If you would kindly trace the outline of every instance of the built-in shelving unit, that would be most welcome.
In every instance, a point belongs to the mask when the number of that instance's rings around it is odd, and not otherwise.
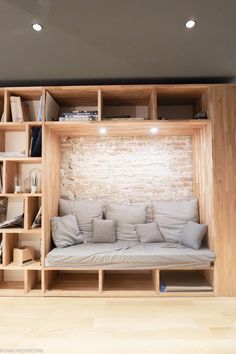
[[[233,178],[231,173],[224,175],[223,167],[218,162],[220,158],[222,164],[232,162],[224,141],[231,144],[231,152],[236,150],[232,132],[235,125],[235,85],[115,85],[113,86],[30,87],[4,88],[0,89],[0,124],[0,152],[22,152],[24,156],[0,156],[3,174],[0,197],[7,197],[11,212],[15,207],[24,212],[24,224],[23,228],[0,229],[0,240],[3,244],[2,259],[0,266],[0,295],[15,296],[191,296],[206,296],[236,294],[236,289],[227,275],[226,260],[231,261],[234,243],[232,234],[233,222],[233,206],[217,183],[227,181],[228,192]],[[160,135],[191,135],[193,140],[194,162],[194,192],[199,201],[200,221],[209,224],[208,245],[217,252],[217,266],[213,265],[207,269],[198,269],[209,286],[208,291],[185,291],[162,291],[161,284],[166,271],[171,272],[174,279],[177,269],[154,269],[147,271],[115,271],[98,269],[86,271],[78,269],[48,268],[44,266],[45,257],[51,248],[50,217],[57,215],[60,190],[60,137],[65,136],[100,136],[100,127],[106,127],[108,136],[141,136],[150,135],[153,127],[157,128],[153,137]],[[19,174],[23,180],[33,167],[41,168],[44,180],[41,191],[35,194],[25,191],[14,195],[14,175]],[[14,264],[12,257],[13,247],[31,244],[36,250],[37,258],[35,262],[21,267]],[[97,121],[85,122],[59,122],[58,119],[62,113],[74,110],[91,110],[99,112]],[[10,97],[18,96],[28,104],[30,114],[27,122],[12,122]],[[30,157],[31,132],[34,127],[42,128],[42,157]],[[42,227],[32,229],[32,222],[40,205],[42,206]],[[197,112],[207,112],[208,119],[193,119]],[[178,275],[184,279],[187,270],[195,273],[196,269],[180,269]],[[228,214],[222,217],[223,205],[231,208]],[[228,248],[221,248],[224,236],[228,243]],[[221,126],[224,116],[224,130]],[[229,126],[225,123],[228,118]]]

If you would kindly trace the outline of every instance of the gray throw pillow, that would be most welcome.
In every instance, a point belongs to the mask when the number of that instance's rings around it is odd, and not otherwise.
[[[86,241],[92,241],[92,235],[93,219],[102,219],[103,215],[104,202],[99,200],[73,200],[59,199],[59,212],[60,216],[71,214],[75,214],[76,215],[80,230]]]
[[[164,202],[158,202],[154,203],[155,221],[156,221],[163,236],[166,242],[179,242],[182,233],[184,228],[188,221],[198,222],[198,204],[196,199],[188,201]]]
[[[126,205],[122,204],[110,203],[107,207],[106,217],[115,221],[117,229],[117,240],[128,241],[139,242],[139,238],[136,232],[135,224],[144,223],[146,222],[146,205],[142,205],[130,204]]]
[[[116,241],[116,237],[115,222],[112,220],[106,220],[94,219],[93,222],[93,237],[92,241],[95,243],[109,243],[114,242]]]
[[[136,226],[132,224],[122,223],[118,223],[117,228],[117,240],[123,241],[134,242],[139,242],[139,238],[136,231]]]
[[[208,226],[205,224],[200,224],[190,221],[186,224],[180,239],[180,243],[185,246],[195,249],[200,249],[202,240],[205,235],[207,231]]]
[[[67,216],[59,217],[53,217],[51,220],[51,226],[52,236],[55,246],[59,248],[70,246],[84,242],[84,237],[80,234],[78,225],[77,220],[75,215],[65,215]]]
[[[141,224],[137,224],[136,226],[136,230],[138,235],[140,238],[140,242],[145,243],[150,243],[163,242],[164,240],[163,236],[162,236],[158,226],[156,222],[152,222],[152,223]]]

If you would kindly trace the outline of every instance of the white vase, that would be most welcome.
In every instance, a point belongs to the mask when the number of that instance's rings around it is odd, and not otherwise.
[[[37,193],[37,186],[31,186],[31,193]]]

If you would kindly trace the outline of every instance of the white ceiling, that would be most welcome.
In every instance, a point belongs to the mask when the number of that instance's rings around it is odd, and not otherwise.
[[[217,82],[231,82],[236,76],[236,0],[84,0],[0,0],[0,85],[8,85],[22,83],[28,84],[51,83],[78,83],[157,82],[198,82],[202,81]],[[194,16],[198,25],[192,30],[187,30],[184,25],[185,20]],[[39,33],[32,31],[31,24],[36,21],[44,24],[44,30]]]

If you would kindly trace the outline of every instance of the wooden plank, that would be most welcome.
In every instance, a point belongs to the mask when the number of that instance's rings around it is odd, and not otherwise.
[[[2,257],[3,266],[6,266],[13,261],[13,249],[17,247],[18,247],[18,235],[16,234],[9,234],[3,233],[3,259]]]
[[[236,85],[213,85],[209,90],[209,109],[212,122],[213,165],[213,178],[214,214],[213,218],[215,238],[215,248],[217,256],[216,263],[215,282],[217,296],[236,296],[236,283],[235,279],[236,269],[236,239],[235,235],[236,225],[236,185],[235,181],[236,159]]]
[[[99,293],[102,293],[103,292],[104,280],[104,271],[100,269],[98,272],[99,272],[98,275],[99,278],[98,279],[99,283],[98,287]]]

